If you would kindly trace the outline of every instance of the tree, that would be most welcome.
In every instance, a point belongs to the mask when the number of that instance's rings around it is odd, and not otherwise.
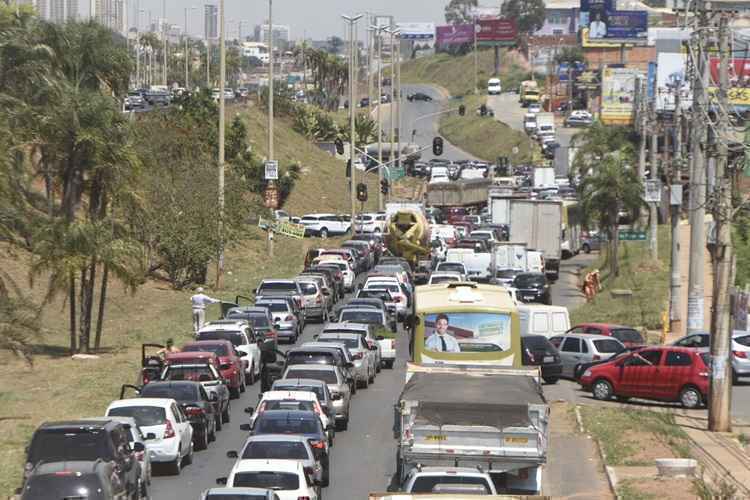
[[[643,205],[642,197],[643,187],[641,181],[636,172],[621,155],[610,155],[603,159],[593,174],[585,178],[580,188],[582,204],[586,217],[597,220],[600,228],[608,234],[610,275],[615,278],[619,273],[618,250],[619,231],[618,216],[620,210],[634,211]]]
[[[634,131],[628,127],[608,126],[603,125],[598,121],[594,125],[574,135],[569,146],[575,148],[576,152],[573,164],[573,173],[584,177],[589,174],[595,172],[603,159],[614,154],[629,164],[633,162],[635,157],[635,140]]]
[[[330,53],[335,55],[340,54],[344,45],[344,41],[340,37],[336,36],[331,36],[328,40],[328,48]]]
[[[452,0],[445,6],[445,18],[447,23],[452,24],[461,24],[473,22],[473,10],[478,5],[477,0]]]
[[[582,48],[579,46],[566,46],[560,48],[555,56],[554,61],[557,64],[566,63],[570,64],[578,62],[582,62],[585,60]]]
[[[545,5],[543,0],[507,0],[502,5],[501,12],[506,18],[516,20],[519,33],[532,33],[540,29],[543,25],[545,21]]]

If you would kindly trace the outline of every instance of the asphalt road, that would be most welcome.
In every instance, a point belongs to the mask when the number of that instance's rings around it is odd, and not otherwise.
[[[521,107],[518,101],[518,94],[514,93],[503,93],[496,96],[488,96],[488,105],[495,113],[495,118],[520,131],[524,132],[523,119],[527,109]],[[568,155],[570,140],[580,129],[564,127],[560,125],[556,127],[557,131],[557,139],[560,146],[556,151],[554,160],[555,172],[558,176],[568,176]]]
[[[401,121],[402,127],[402,146],[406,143],[415,143],[422,147],[431,147],[433,138],[438,135],[439,121],[441,115],[433,115],[444,110],[458,107],[459,101],[446,98],[432,86],[426,85],[402,85]],[[440,158],[450,160],[477,159],[446,141],[445,140],[443,153]],[[385,137],[389,137],[390,125],[390,117],[389,106],[384,106],[383,111],[383,129],[386,133]],[[416,92],[421,92],[432,97],[433,101],[408,101],[407,96]],[[430,148],[421,153],[421,161],[427,161],[435,157]]]

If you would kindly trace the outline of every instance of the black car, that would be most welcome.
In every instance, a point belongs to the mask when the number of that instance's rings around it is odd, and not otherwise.
[[[40,475],[39,482],[43,484],[47,469],[39,465],[58,463],[66,464],[78,462],[93,462],[100,461],[110,464],[110,468],[105,471],[126,493],[127,497],[137,498],[142,490],[141,481],[141,471],[135,453],[145,452],[143,443],[136,443],[131,450],[129,431],[124,423],[104,418],[65,421],[47,422],[40,425],[34,433],[27,449],[26,464],[24,468],[24,491],[35,470]],[[57,498],[68,498],[68,495],[60,494],[60,490],[49,490],[58,492]],[[32,496],[30,492],[25,498],[48,498]]]
[[[176,400],[188,418],[194,431],[193,438],[196,450],[207,449],[209,441],[214,441],[216,437],[216,432],[221,426],[218,398],[215,392],[208,394],[200,382],[188,381],[164,381],[162,382],[153,382],[143,387],[139,392],[139,397],[160,398],[168,398]]]
[[[368,107],[370,102],[369,98],[367,97],[361,99],[359,105],[361,108]]]
[[[86,461],[78,460],[54,462],[40,462],[31,472],[21,492],[21,500],[48,500],[71,499],[102,500],[113,500],[126,497],[127,493],[124,483],[114,480],[117,474],[116,467],[113,463],[100,460]]]
[[[516,276],[513,281],[513,286],[516,290],[517,298],[523,302],[540,302],[546,304],[551,304],[551,299],[550,286],[544,273],[521,273]]]
[[[295,434],[305,436],[310,444],[316,459],[320,462],[323,470],[322,477],[322,486],[328,486],[330,479],[330,465],[328,443],[328,437],[319,417],[313,411],[295,410],[270,410],[259,413],[251,428],[250,424],[242,424],[239,429],[249,431],[251,435],[280,434]]]
[[[428,102],[433,100],[432,97],[424,93],[418,92],[415,93],[407,96],[407,100],[410,101],[423,101]]]
[[[171,99],[169,92],[151,91],[147,93],[146,92],[145,97],[146,101],[152,106],[169,106]]]
[[[549,384],[556,384],[562,372],[562,365],[559,353],[555,346],[543,335],[524,335],[521,337],[522,355],[522,364],[525,366],[540,366],[543,380]]]

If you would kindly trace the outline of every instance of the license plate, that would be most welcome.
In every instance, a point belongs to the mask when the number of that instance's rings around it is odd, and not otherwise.
[[[523,296],[524,300],[533,300],[535,297],[532,295],[527,295]]]
[[[527,444],[528,442],[528,438],[522,437],[506,437],[504,441],[508,444]]]
[[[428,435],[424,438],[428,441],[443,441],[447,439],[447,437],[443,435]]]
[[[546,363],[550,363],[554,362],[554,356],[546,356],[543,358],[543,362]]]

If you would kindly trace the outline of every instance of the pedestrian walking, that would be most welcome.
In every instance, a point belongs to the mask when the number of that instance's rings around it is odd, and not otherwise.
[[[192,311],[194,332],[197,333],[204,324],[205,322],[205,312],[207,304],[208,305],[222,302],[203,293],[204,291],[203,287],[198,287],[195,295],[191,296]]]

